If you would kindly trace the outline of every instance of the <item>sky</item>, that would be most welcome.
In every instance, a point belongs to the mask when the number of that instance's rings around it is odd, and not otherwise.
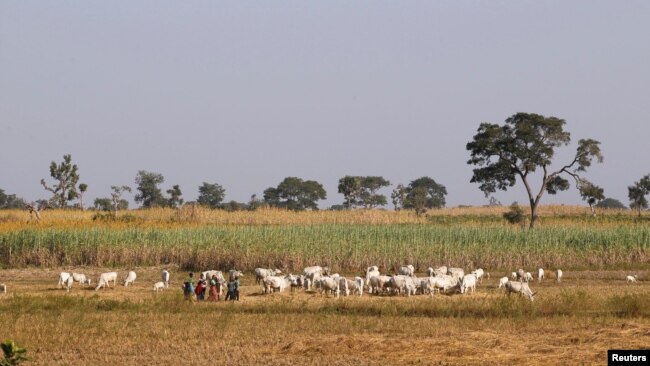
[[[585,176],[605,189],[605,195],[627,203],[627,186],[650,172],[648,139],[650,128],[650,1],[247,1],[0,1],[0,188],[31,201],[50,197],[40,184],[41,177],[49,180],[49,164],[70,153],[88,187],[85,202],[109,195],[111,185],[135,185],[134,180],[139,169],[164,174],[163,191],[179,183],[186,201],[196,199],[201,182],[220,183],[226,190],[226,200],[244,201],[290,176],[321,182],[329,195],[320,208],[343,202],[336,185],[344,175],[382,175],[394,185],[383,191],[389,197],[394,186],[427,175],[448,188],[447,206],[487,204],[488,200],[471,180],[472,172],[466,147],[481,122],[500,123],[518,111],[564,118],[573,143],[557,152],[555,167],[570,161],[580,138],[600,140],[605,162],[590,168]],[[504,192],[494,194],[504,204],[528,202],[521,183]],[[555,196],[546,196],[541,203],[582,204],[574,188]]]

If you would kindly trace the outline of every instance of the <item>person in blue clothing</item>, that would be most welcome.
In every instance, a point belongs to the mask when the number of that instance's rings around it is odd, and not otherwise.
[[[188,280],[184,282],[184,283],[183,287],[185,300],[192,301],[195,299],[194,294],[195,288],[194,290],[193,278],[193,274],[191,271],[189,274]]]

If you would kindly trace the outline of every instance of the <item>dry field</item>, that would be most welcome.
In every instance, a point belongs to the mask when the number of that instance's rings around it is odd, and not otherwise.
[[[495,288],[502,273],[492,273],[492,278],[483,282],[474,294],[403,297],[369,296],[334,299],[308,293],[261,295],[250,272],[244,277],[241,301],[237,303],[187,303],[182,298],[180,284],[187,274],[173,268],[170,290],[155,295],[150,288],[158,280],[161,267],[134,268],[139,276],[134,286],[96,291],[76,285],[69,294],[56,287],[58,272],[72,268],[41,269],[33,268],[0,270],[0,281],[8,284],[8,293],[0,295],[0,340],[10,338],[26,348],[34,364],[61,365],[233,364],[296,365],[426,365],[605,364],[607,349],[650,347],[650,271],[636,271],[641,282],[629,285],[623,278],[633,271],[566,271],[564,281],[558,284],[552,279],[530,285],[538,293],[534,303],[515,296],[508,298]],[[81,270],[96,281],[98,274],[109,268],[88,267]],[[127,273],[125,269],[119,271],[121,278]]]

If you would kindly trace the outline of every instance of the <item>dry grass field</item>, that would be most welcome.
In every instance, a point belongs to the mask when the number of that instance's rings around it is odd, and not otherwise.
[[[0,296],[0,339],[12,338],[26,348],[34,364],[55,365],[231,364],[298,365],[470,365],[605,364],[607,348],[647,348],[650,344],[650,271],[636,271],[641,282],[629,285],[624,279],[631,271],[565,271],[564,281],[558,284],[551,278],[530,287],[538,293],[533,303],[516,296],[506,297],[496,288],[498,279],[503,273],[494,273],[479,286],[476,293],[467,295],[404,296],[323,297],[313,293],[285,293],[262,296],[249,271],[244,278],[241,301],[237,303],[190,303],[183,300],[180,285],[187,273],[173,268],[170,289],[161,293],[152,293],[152,284],[159,279],[161,267],[134,268],[139,277],[133,287],[118,287],[97,291],[76,284],[70,294],[56,287],[58,272],[72,268],[41,269],[35,268],[0,270],[0,281],[8,284],[8,293]],[[87,267],[80,270],[97,280],[98,274],[110,268]],[[127,274],[124,268],[118,272],[122,278]]]

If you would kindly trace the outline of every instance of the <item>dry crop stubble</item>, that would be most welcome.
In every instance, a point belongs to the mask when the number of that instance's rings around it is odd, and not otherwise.
[[[538,294],[535,303],[513,296],[509,299],[496,289],[497,279],[485,280],[475,294],[466,295],[398,297],[368,296],[336,299],[307,293],[263,295],[251,276],[244,276],[242,299],[239,303],[191,304],[182,300],[180,284],[187,274],[173,269],[171,289],[155,295],[150,286],[159,279],[161,267],[136,268],[138,279],[132,288],[120,286],[98,292],[75,285],[71,293],[56,289],[56,277],[60,270],[22,269],[0,270],[0,279],[12,278],[9,294],[0,297],[0,338],[13,338],[28,349],[36,364],[230,364],[254,364],[283,365],[287,364],[340,365],[388,364],[583,364],[602,363],[607,349],[619,347],[638,348],[650,344],[650,285],[644,280],[637,284],[626,284],[617,272],[568,272],[562,284],[550,280],[530,285]],[[86,273],[98,274],[109,269],[88,267]],[[641,279],[648,278],[649,272],[639,272]],[[127,269],[121,269],[120,278],[126,275]],[[70,335],[75,335],[75,342],[70,342]]]

